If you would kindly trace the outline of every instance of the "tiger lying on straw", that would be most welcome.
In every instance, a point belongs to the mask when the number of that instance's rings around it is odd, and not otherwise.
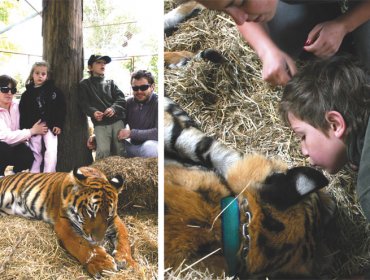
[[[118,194],[122,188],[123,180],[120,174],[109,181],[103,173],[97,169],[90,167],[82,167],[70,173],[59,172],[53,173],[18,173],[14,175],[4,177],[0,179],[0,215],[8,214],[17,215],[32,219],[42,220],[52,224],[62,246],[83,265],[92,276],[99,278],[105,270],[115,271],[124,267],[128,264],[136,267],[136,262],[132,259],[127,229],[117,214],[117,208]],[[102,246],[104,239],[110,241],[113,246],[113,252],[109,255]]]
[[[197,263],[198,267],[205,268],[217,273],[227,271],[229,275],[237,276],[241,278],[268,277],[285,278],[316,277],[323,265],[322,257],[324,248],[321,238],[326,224],[332,216],[335,208],[333,200],[325,193],[317,190],[328,185],[328,180],[317,170],[307,167],[297,167],[289,169],[282,162],[259,155],[241,155],[202,133],[184,111],[168,98],[165,98],[164,138],[166,159],[165,172],[165,267],[178,268],[184,262],[189,265],[214,251],[218,252]]]

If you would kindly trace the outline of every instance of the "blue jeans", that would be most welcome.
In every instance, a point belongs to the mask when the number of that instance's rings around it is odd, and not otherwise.
[[[153,157],[157,157],[158,155],[158,141],[150,140],[146,141],[143,143],[139,145],[135,145],[126,140],[125,139],[124,143],[126,151],[126,157],[146,157],[144,158]]]

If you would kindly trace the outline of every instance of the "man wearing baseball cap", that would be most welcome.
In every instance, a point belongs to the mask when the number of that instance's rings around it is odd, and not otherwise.
[[[125,156],[125,150],[123,145],[117,139],[118,132],[125,127],[126,105],[126,101],[123,92],[115,85],[114,81],[105,79],[105,68],[107,64],[111,62],[111,57],[104,55],[93,54],[88,60],[88,66],[90,77],[81,81],[79,87],[79,103],[84,113],[91,118],[94,126],[94,132],[96,136],[96,159],[100,159],[112,155]]]

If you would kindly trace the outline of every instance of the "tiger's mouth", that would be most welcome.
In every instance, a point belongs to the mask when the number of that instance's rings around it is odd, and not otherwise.
[[[94,246],[103,246],[104,244],[104,237],[102,240],[98,240],[94,239],[92,235],[90,235],[84,234],[83,236],[85,240],[87,240],[89,243],[90,244]]]

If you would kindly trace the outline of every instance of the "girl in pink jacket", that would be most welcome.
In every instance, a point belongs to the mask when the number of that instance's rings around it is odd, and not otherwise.
[[[45,124],[40,121],[36,122],[30,129],[19,129],[19,117],[18,103],[13,100],[13,96],[17,92],[16,88],[17,82],[9,76],[5,75],[1,75],[0,78],[0,176],[4,176],[4,172],[7,166],[9,165],[13,166],[13,172],[19,172],[30,168],[34,159],[33,154],[29,147],[27,142],[30,137],[38,134],[42,135],[47,132],[47,128]]]

